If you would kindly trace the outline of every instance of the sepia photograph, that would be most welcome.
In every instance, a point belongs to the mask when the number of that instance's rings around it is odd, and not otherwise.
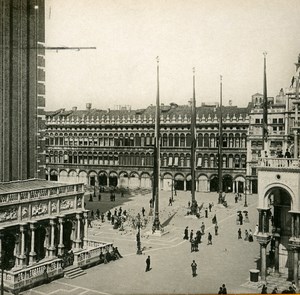
[[[300,0],[0,0],[0,269],[0,295],[42,295],[253,294],[295,294],[300,292],[300,116],[299,112],[300,62]]]

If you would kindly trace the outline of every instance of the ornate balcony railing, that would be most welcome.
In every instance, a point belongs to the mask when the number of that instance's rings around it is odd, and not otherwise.
[[[259,158],[258,165],[258,167],[262,167],[279,168],[277,169],[286,168],[300,168],[300,159],[294,158],[277,158],[261,157],[263,158]]]

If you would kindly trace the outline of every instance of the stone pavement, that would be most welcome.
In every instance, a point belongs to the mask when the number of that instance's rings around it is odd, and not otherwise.
[[[168,220],[165,230],[169,232],[161,237],[157,237],[147,234],[151,228],[154,216],[148,216],[151,194],[127,196],[116,200],[115,204],[104,197],[101,201],[87,202],[87,208],[100,208],[100,211],[115,205],[124,208],[132,217],[141,212],[141,208],[145,206],[147,223],[146,227],[141,230],[142,235],[141,240],[144,255],[136,255],[136,229],[132,228],[131,222],[124,222],[124,231],[114,230],[109,222],[93,221],[93,228],[89,228],[89,238],[106,242],[113,242],[119,249],[124,258],[88,269],[86,275],[71,280],[63,278],[21,293],[25,295],[34,294],[91,294],[195,294],[204,293],[216,294],[224,282],[229,293],[260,293],[260,289],[254,289],[246,283],[249,279],[249,269],[256,268],[256,261],[259,254],[259,244],[255,241],[251,243],[247,241],[237,239],[237,231],[240,226],[244,237],[245,229],[254,231],[257,220],[257,195],[248,196],[248,207],[244,208],[244,199],[235,204],[233,194],[227,194],[228,209],[217,203],[217,193],[196,193],[196,199],[199,204],[204,203],[200,219],[185,215],[188,209],[187,204],[190,199],[190,193],[179,191],[172,206],[168,206],[171,192],[161,192],[160,205],[160,220],[162,224]],[[189,230],[193,229],[195,233],[199,230],[202,222],[206,225],[206,233],[203,237],[198,252],[190,252],[190,242],[183,240],[184,227],[189,226]],[[245,223],[241,226],[236,225],[236,211],[245,209],[249,211],[250,223]],[[216,213],[219,226],[219,236],[214,236],[214,226],[211,220]],[[204,217],[204,208],[208,206],[208,202],[215,202],[208,219]],[[197,276],[192,278],[191,265],[193,258],[198,265]],[[151,272],[145,272],[145,260],[149,254],[151,258]],[[207,245],[207,235],[209,231],[213,236],[213,245]]]

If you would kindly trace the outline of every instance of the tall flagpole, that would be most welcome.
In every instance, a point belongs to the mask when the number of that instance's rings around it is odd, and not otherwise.
[[[222,203],[223,201],[222,195],[223,191],[223,183],[222,168],[223,156],[222,152],[223,138],[223,130],[222,111],[222,75],[220,75],[220,97],[219,116],[219,138],[218,155],[219,159],[218,160],[218,169],[219,189],[219,194],[218,203]]]
[[[159,192],[160,160],[160,105],[159,84],[159,57],[157,57],[157,90],[156,105],[156,109],[155,130],[155,157],[154,162],[155,160],[155,166],[156,170],[153,172],[155,173],[154,178],[155,200],[155,215],[154,222],[153,226],[155,230],[160,230],[161,226],[160,227],[159,214]]]
[[[267,52],[265,52],[263,53],[264,57],[264,76],[263,95],[263,144],[262,146],[263,150],[267,150],[268,134],[268,109],[267,92],[267,88],[266,69],[266,58]]]
[[[193,92],[191,116],[191,185],[192,183],[191,190],[191,195],[192,199],[191,208],[191,214],[196,215],[198,206],[195,197],[196,184],[195,179],[195,162],[196,142],[196,108],[195,87],[195,68],[193,68]]]

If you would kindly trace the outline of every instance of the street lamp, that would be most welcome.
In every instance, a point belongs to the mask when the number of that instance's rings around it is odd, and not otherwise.
[[[136,236],[137,244],[137,254],[140,255],[142,254],[141,243],[140,226],[141,228],[141,218],[140,213],[138,213],[137,218],[137,225],[138,231]]]
[[[245,183],[245,198],[244,207],[248,207],[247,200],[247,191],[248,189],[247,178],[246,176]]]

